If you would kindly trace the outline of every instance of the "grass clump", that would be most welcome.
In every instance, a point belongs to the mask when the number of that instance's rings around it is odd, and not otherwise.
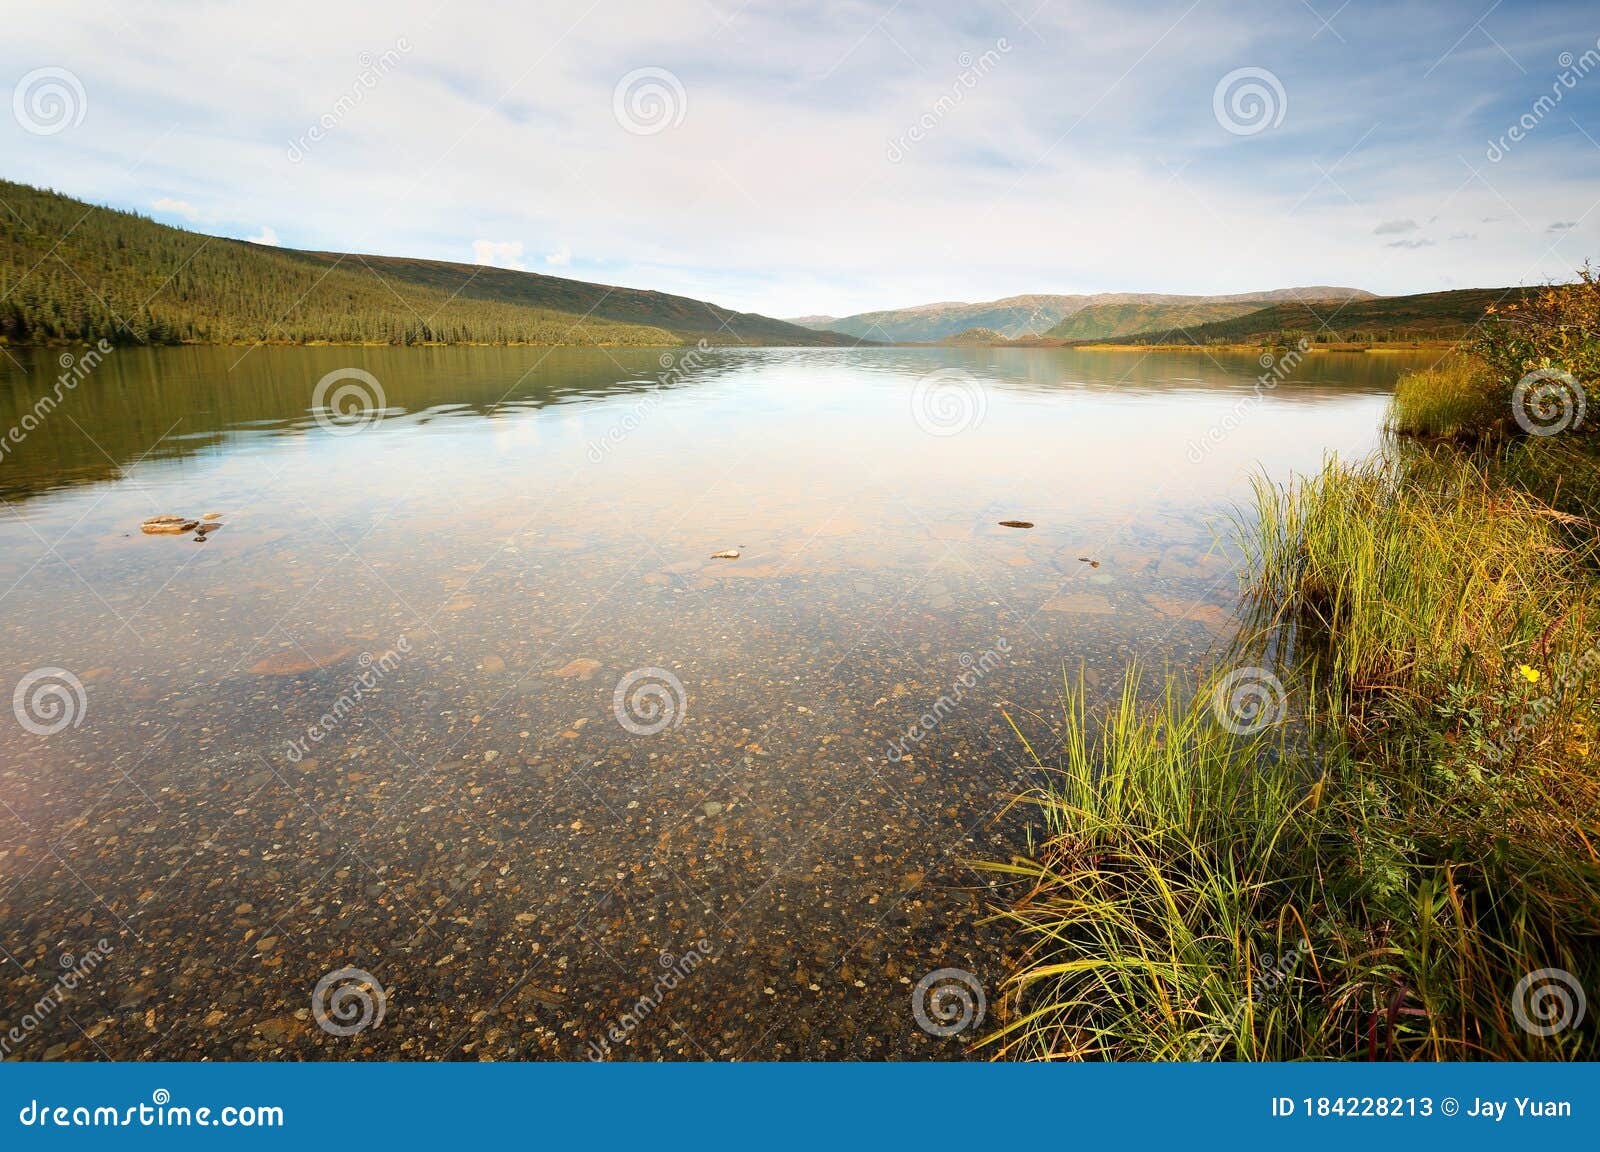
[[[1256,481],[1254,509],[1241,536],[1255,582],[1254,602],[1264,624],[1294,623],[1324,643],[1334,680],[1348,688],[1357,704],[1374,692],[1428,704],[1453,684],[1478,692],[1490,691],[1512,663],[1548,666],[1560,657],[1574,658],[1589,646],[1595,624],[1594,542],[1580,518],[1557,510],[1518,486],[1505,483],[1499,466],[1482,458],[1445,449],[1356,464],[1328,463],[1320,474],[1282,486]]]
[[[1298,1055],[1301,1035],[1320,1031],[1338,998],[1309,940],[1328,935],[1307,925],[1323,902],[1315,862],[1321,783],[1300,765],[1279,757],[1269,739],[1241,741],[1217,723],[1204,698],[1186,698],[1171,681],[1154,706],[1140,704],[1140,674],[1131,669],[1119,699],[1097,721],[1089,716],[1081,684],[1069,694],[1059,765],[1048,768],[1052,784],[1027,800],[1037,808],[1047,838],[1031,857],[993,868],[1016,883],[1020,895],[1000,914],[1033,941],[1026,963],[1012,981],[1012,1019],[987,1041],[1000,1054],[1025,1058],[1195,1059],[1230,1053],[1271,1060]],[[1294,994],[1270,995],[1287,984]]]
[[[1389,424],[1396,433],[1428,439],[1475,439],[1503,431],[1509,411],[1509,393],[1492,385],[1490,373],[1481,362],[1460,356],[1449,358],[1428,369],[1408,374],[1397,383]]]
[[[1335,463],[1282,487],[1261,482],[1241,527],[1258,637],[1298,652],[1294,664],[1272,663],[1296,703],[1294,721],[1241,737],[1210,682],[1189,693],[1170,680],[1155,702],[1141,703],[1136,669],[1116,702],[1092,714],[1080,686],[1070,692],[1057,754],[1036,759],[1048,782],[1033,795],[1042,839],[1027,856],[997,867],[1016,887],[998,915],[1025,934],[1029,952],[1009,982],[1002,1026],[986,1041],[996,1055],[1049,1059],[1596,1059],[1600,966],[1600,534],[1595,518],[1600,462],[1589,440],[1579,436],[1460,448],[1406,446],[1366,464]],[[1411,390],[1407,421],[1440,419],[1451,389],[1483,366]],[[1568,1026],[1543,1034],[1541,1010],[1564,1010]],[[1218,674],[1266,659],[1237,655]],[[1592,1009],[1574,1023],[1579,988]]]

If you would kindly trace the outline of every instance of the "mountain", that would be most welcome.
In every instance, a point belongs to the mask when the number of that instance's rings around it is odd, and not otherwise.
[[[669,345],[702,339],[712,343],[848,345],[859,341],[675,295],[445,261],[291,250],[200,234],[24,185],[0,180],[0,342],[41,343],[105,338],[115,342],[196,343],[315,342]]]
[[[873,340],[896,342],[931,342],[941,340],[971,328],[991,328],[1008,337],[1043,334],[1068,312],[1091,298],[1079,296],[1027,295],[984,303],[945,302],[900,309],[863,313],[839,318],[807,317],[790,321],[803,326]]]
[[[1532,290],[1519,288],[1461,290],[1390,297],[1372,297],[1332,303],[1280,303],[1229,319],[1164,330],[1116,335],[1120,343],[1290,343],[1302,336],[1320,342],[1415,340],[1453,340],[1465,335],[1484,317],[1487,307],[1517,300]]]
[[[975,327],[993,328],[1008,338],[1046,335],[1065,318],[1089,307],[1111,306],[1130,307],[1172,306],[1180,309],[1210,303],[1263,305],[1284,300],[1346,299],[1371,296],[1360,289],[1329,287],[1305,287],[1220,296],[1185,296],[1150,293],[1103,293],[1088,295],[1021,295],[983,303],[944,302],[899,309],[862,313],[840,318],[806,317],[790,321],[803,326],[829,330],[866,339],[895,342],[935,342]]]
[[[1161,331],[1183,326],[1230,319],[1260,310],[1262,301],[1230,301],[1195,298],[1181,303],[1120,303],[1090,304],[1068,315],[1046,334],[1050,338],[1069,340],[1099,340],[1122,334]]]

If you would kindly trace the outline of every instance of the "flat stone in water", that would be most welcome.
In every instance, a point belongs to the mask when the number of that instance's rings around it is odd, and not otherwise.
[[[1018,520],[1004,520],[997,523],[1001,526],[1010,528],[1029,529],[1035,526],[1033,522]]]
[[[355,652],[354,646],[342,642],[327,641],[284,648],[272,653],[251,665],[248,671],[252,674],[282,676],[296,675],[319,670],[346,659]]]

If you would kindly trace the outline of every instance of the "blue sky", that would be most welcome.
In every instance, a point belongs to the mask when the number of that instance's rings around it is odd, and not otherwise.
[[[1321,283],[1395,293],[1564,279],[1600,246],[1600,9],[1591,3],[1178,2],[1147,5],[1011,0],[943,4],[581,1],[569,4],[51,4],[10,13],[0,69],[14,107],[0,122],[1,175],[207,231],[296,246],[478,261],[689,295],[774,315],[831,313],[1035,292],[1150,291],[1213,293]]]

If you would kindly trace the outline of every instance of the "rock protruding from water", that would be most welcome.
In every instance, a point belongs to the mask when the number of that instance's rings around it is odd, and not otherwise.
[[[201,517],[195,518],[172,514],[164,514],[146,518],[141,524],[141,530],[144,534],[157,535],[180,535],[193,531],[196,535],[192,538],[197,542],[204,542],[209,534],[220,528],[220,513],[209,513]]]

